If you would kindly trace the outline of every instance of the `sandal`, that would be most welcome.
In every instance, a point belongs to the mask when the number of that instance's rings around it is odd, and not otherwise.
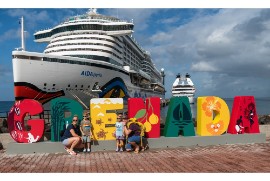
[[[69,153],[69,149],[66,147],[63,148]]]
[[[145,151],[145,150],[149,149],[148,143],[146,146],[141,148],[141,151]]]
[[[69,154],[72,155],[77,155],[77,153],[72,150],[73,151],[69,151]]]
[[[135,149],[134,153],[139,153],[139,147]]]
[[[144,151],[145,150],[149,149],[149,145],[148,144],[144,147]]]

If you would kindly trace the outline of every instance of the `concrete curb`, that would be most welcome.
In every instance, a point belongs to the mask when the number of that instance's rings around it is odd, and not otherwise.
[[[197,136],[185,137],[181,136],[177,137],[169,137],[151,138],[147,139],[150,148],[175,148],[185,146],[201,146],[214,145],[235,144],[258,143],[266,143],[266,136],[263,132],[259,134],[246,134],[238,135],[226,134],[218,136]],[[29,143],[16,143],[14,142],[8,143],[6,153],[9,154],[23,154],[46,153],[65,153],[64,147],[61,142],[55,142],[43,141],[45,142]],[[103,141],[96,141],[92,142],[91,151],[111,151],[115,150],[115,140],[107,140]]]

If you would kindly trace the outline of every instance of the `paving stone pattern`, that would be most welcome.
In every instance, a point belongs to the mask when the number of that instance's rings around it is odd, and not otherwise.
[[[270,173],[270,143],[268,139],[266,143],[250,144],[241,145],[241,144],[210,146],[201,146],[185,147],[162,149],[150,149],[139,153],[104,151],[88,153],[80,153],[75,156],[63,153],[59,154],[31,154],[9,155],[5,153],[5,149],[0,151],[0,173],[32,173],[59,173],[63,172],[68,173],[92,173],[90,172],[99,173],[118,173],[116,172],[125,173],[195,173],[241,173],[243,172]]]

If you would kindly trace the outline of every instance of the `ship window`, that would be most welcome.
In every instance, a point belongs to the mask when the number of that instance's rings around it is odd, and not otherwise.
[[[52,85],[55,86],[55,84]]]
[[[77,85],[74,86],[77,87]]]
[[[44,83],[44,86],[48,85],[46,84],[48,83]]]
[[[70,84],[67,86],[70,87]]]
[[[83,88],[83,85],[81,85],[81,88]]]

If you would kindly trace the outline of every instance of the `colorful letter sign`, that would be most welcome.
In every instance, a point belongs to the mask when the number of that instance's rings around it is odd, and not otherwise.
[[[107,113],[107,111],[112,110],[123,109],[123,99],[121,98],[95,98],[90,100],[90,108],[91,122],[93,126],[93,132],[94,140],[115,140],[115,138],[113,134],[115,130],[115,125],[117,117],[118,116],[114,113]]]
[[[171,97],[170,102],[166,119],[166,122],[163,135],[166,137],[178,137],[179,135],[180,134],[184,136],[195,136],[194,123],[193,125],[192,119],[192,115],[190,105],[188,98],[189,97],[183,96],[185,97]]]
[[[36,142],[40,140],[44,133],[44,120],[42,119],[31,119],[27,121],[27,125],[31,127],[31,131],[26,131],[25,128],[24,123],[24,119],[27,113],[32,116],[43,112],[43,108],[41,104],[38,102],[34,100],[30,99],[24,99],[24,100],[16,102],[15,104],[11,109],[8,116],[8,128],[11,136],[16,142],[23,143],[31,143]]]
[[[153,97],[149,98],[146,98],[146,106],[142,98],[129,98],[128,101],[128,117],[131,118],[137,118],[138,121],[144,124],[145,132],[145,137],[150,138],[159,138],[160,136],[160,98],[158,97]]]
[[[51,141],[60,141],[60,137],[61,137],[60,133],[64,131],[67,125],[71,123],[74,115],[78,115],[78,119],[80,120],[82,119],[83,109],[83,108],[80,103],[74,100],[66,98],[56,98],[51,101]],[[66,117],[65,113],[69,113],[69,116]],[[77,123],[80,124],[80,122]]]
[[[201,136],[206,136],[219,135],[223,134],[227,130],[230,118],[230,114],[229,109],[225,101],[218,97],[210,96],[212,97],[198,97],[197,100],[197,134]]]
[[[234,134],[253,133],[260,133],[259,129],[258,118],[256,108],[255,100],[253,96],[235,96],[232,109],[232,113],[229,126],[228,129],[228,133]]]

